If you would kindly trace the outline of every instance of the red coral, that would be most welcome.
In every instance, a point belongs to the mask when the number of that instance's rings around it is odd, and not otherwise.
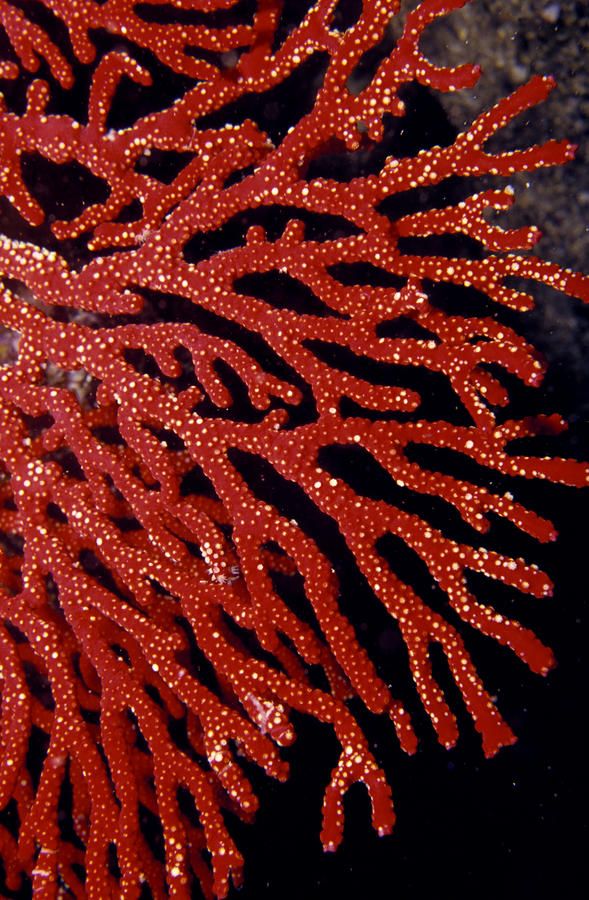
[[[27,241],[5,236],[0,245],[5,362],[0,371],[2,679],[1,806],[13,805],[16,827],[0,826],[0,849],[10,890],[29,872],[36,896],[53,897],[61,884],[77,897],[137,897],[145,881],[155,896],[189,897],[196,879],[207,896],[224,896],[243,865],[222,813],[229,809],[249,820],[258,803],[239,758],[249,759],[280,780],[288,774],[278,749],[294,741],[293,710],[331,726],[342,750],[324,797],[323,845],[332,850],[342,838],[344,794],[355,781],[368,787],[375,830],[388,834],[394,821],[389,785],[348,703],[353,698],[392,721],[403,750],[417,746],[410,718],[343,614],[338,565],[320,531],[333,522],[366,583],[399,628],[418,695],[443,745],[455,744],[458,725],[432,670],[430,649],[438,644],[490,756],[514,736],[485,690],[464,642],[468,625],[512,649],[534,672],[547,673],[553,655],[533,634],[474,595],[469,573],[478,573],[539,598],[551,594],[550,580],[537,566],[480,545],[494,515],[543,542],[555,539],[553,526],[483,475],[519,476],[585,486],[588,469],[576,461],[522,455],[513,441],[564,429],[558,416],[510,420],[501,412],[511,400],[502,373],[533,387],[540,383],[544,366],[525,339],[494,317],[451,313],[436,304],[438,285],[475,288],[495,303],[524,311],[534,302],[511,279],[542,282],[574,297],[589,299],[589,279],[527,254],[540,235],[535,227],[505,230],[487,216],[513,204],[513,189],[484,190],[448,205],[400,215],[385,213],[387,199],[458,176],[509,175],[567,162],[576,149],[564,140],[510,152],[488,152],[487,140],[550,93],[552,79],[535,78],[481,116],[451,143],[406,155],[377,155],[392,118],[405,115],[399,90],[413,81],[443,92],[474,85],[477,67],[436,67],[418,49],[424,27],[466,0],[426,0],[407,17],[402,36],[362,83],[358,73],[386,32],[397,3],[367,2],[355,23],[337,31],[338,2],[317,0],[285,37],[278,1],[236,6],[232,0],[105,0],[45,0],[30,13],[0,0],[0,19],[15,54],[0,70],[6,79],[44,67],[50,80],[27,79],[26,108],[5,105],[0,118],[1,193],[29,225]],[[309,109],[273,140],[249,114],[248,98],[276,89],[319,54],[326,64]],[[31,155],[55,166],[80,166],[107,190],[77,213],[45,224],[51,185],[35,195],[25,164]],[[150,69],[183,75],[181,96],[158,111],[126,110],[127,125],[111,126],[119,89],[152,84]],[[385,543],[391,536],[404,543],[448,600],[440,612],[396,573]],[[371,154],[371,169],[338,181],[312,172],[328,148]],[[82,121],[53,105],[54,89],[81,83],[91,77]],[[463,235],[479,244],[474,257],[429,255],[425,238]],[[433,526],[425,506],[406,503],[406,494],[459,513],[464,540]],[[424,414],[429,374],[448,385],[458,415]],[[350,469],[359,463],[378,471],[383,490],[361,493]],[[172,178],[151,174],[148,158],[176,154]],[[162,823],[164,864],[143,821],[149,812]],[[64,783],[71,794],[69,832],[58,817]],[[29,757],[32,745],[41,756],[37,778]],[[444,469],[442,451],[463,462]]]

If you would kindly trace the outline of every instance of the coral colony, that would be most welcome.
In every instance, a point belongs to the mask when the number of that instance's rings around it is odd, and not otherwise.
[[[379,152],[386,131],[405,116],[404,87],[413,82],[444,93],[475,85],[479,68],[434,66],[420,51],[421,32],[438,17],[463,6],[466,0],[426,0],[407,16],[399,39],[381,51],[399,3],[389,0],[309,2],[288,29],[280,0],[38,0],[27,4],[0,0],[4,41],[0,149],[4,231],[0,244],[2,355],[0,374],[1,683],[0,850],[7,889],[51,897],[225,897],[243,867],[226,812],[250,820],[259,803],[245,771],[255,764],[276,780],[287,779],[286,748],[295,740],[295,720],[309,716],[329,729],[341,748],[323,798],[322,845],[335,850],[343,836],[343,799],[352,784],[363,783],[372,803],[372,825],[383,836],[394,828],[391,790],[358,717],[360,708],[388,719],[404,751],[417,749],[412,722],[393,679],[379,673],[358,627],[363,611],[342,600],[344,586],[317,522],[331,522],[378,609],[394,623],[411,684],[442,745],[452,748],[459,734],[430,654],[436,644],[490,757],[515,737],[486,691],[467,647],[473,629],[512,650],[533,672],[547,673],[552,652],[521,624],[497,612],[481,585],[494,580],[533,597],[550,596],[551,580],[535,565],[486,547],[484,534],[498,516],[541,543],[556,539],[553,525],[498,486],[531,478],[582,487],[588,468],[578,461],[525,454],[531,436],[563,431],[559,416],[509,417],[510,390],[518,382],[537,387],[544,371],[537,353],[495,310],[527,310],[534,304],[523,283],[541,282],[575,298],[589,299],[589,279],[527,253],[541,236],[535,227],[504,229],[492,217],[515,200],[509,177],[569,161],[576,148],[563,140],[509,152],[488,150],[487,142],[516,117],[545,99],[555,84],[535,76],[449,142],[403,154]],[[307,107],[290,93],[295,119],[275,135],[255,121],[263,100],[303,71]],[[398,571],[386,541],[402,544],[446,598],[437,609]],[[462,197],[396,214],[393,200],[465,177]],[[82,172],[79,207],[59,216],[76,198],[49,177],[43,187],[31,175],[31,159],[53,174]],[[363,491],[353,481],[361,462],[378,471],[383,488]],[[463,538],[426,518],[441,503]],[[451,399],[426,412],[429,377]],[[320,167],[328,156],[351,160],[350,177]],[[494,186],[473,192],[475,176],[499,176]],[[465,297],[458,309],[439,298]]]

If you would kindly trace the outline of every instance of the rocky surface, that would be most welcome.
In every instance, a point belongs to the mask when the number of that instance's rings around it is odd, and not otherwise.
[[[516,225],[535,223],[544,233],[535,253],[574,269],[589,271],[589,66],[589,4],[584,0],[473,0],[464,8],[434,23],[421,41],[432,61],[477,62],[484,72],[474,90],[440,96],[452,124],[461,131],[475,116],[536,74],[553,74],[558,85],[546,102],[504,130],[494,143],[494,149],[522,147],[553,138],[567,138],[580,146],[575,161],[564,167],[550,169],[512,179],[517,188],[517,204],[504,220]],[[576,417],[589,414],[589,314],[582,304],[568,301],[547,290],[538,290],[538,307],[526,325],[530,336],[549,358],[556,389],[566,395],[569,415]],[[417,5],[416,0],[405,0],[401,7],[405,12]]]

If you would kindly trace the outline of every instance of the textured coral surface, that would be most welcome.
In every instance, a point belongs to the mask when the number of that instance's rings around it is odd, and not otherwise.
[[[446,748],[454,746],[459,732],[448,694],[465,705],[488,757],[515,739],[477,670],[470,648],[476,632],[506,647],[533,671],[545,675],[554,664],[550,649],[505,611],[494,583],[535,599],[551,596],[550,578],[509,546],[517,531],[543,543],[557,538],[553,524],[518,499],[518,486],[530,478],[582,488],[588,481],[587,466],[544,450],[566,425],[557,415],[520,416],[521,396],[542,381],[544,363],[532,346],[494,309],[531,309],[534,281],[588,301],[589,280],[530,253],[541,235],[536,226],[508,229],[497,215],[515,202],[509,176],[570,161],[576,148],[564,139],[513,151],[488,148],[496,133],[549,95],[554,81],[536,76],[444,143],[403,141],[404,90],[414,83],[443,93],[473,86],[480,75],[476,66],[436,66],[420,53],[420,34],[434,19],[464,5],[465,0],[426,0],[406,18],[400,40],[390,38],[395,1],[289,3],[241,0],[52,0],[0,2],[6,48],[0,70],[5,96],[0,115],[0,184],[5,236],[0,239],[1,680],[0,849],[8,892],[29,884],[38,897],[223,897],[241,878],[242,860],[230,827],[236,816],[250,821],[257,807],[253,763],[275,779],[286,780],[288,751],[301,715],[323,724],[338,747],[323,803],[322,843],[334,850],[343,838],[343,798],[355,782],[366,786],[376,832],[388,835],[394,824],[391,790],[363,723],[370,714],[389,720],[387,757],[396,740],[408,754],[418,746],[410,707]],[[376,660],[355,624],[379,614],[394,627],[394,667]],[[358,594],[341,584],[344,557],[356,572]],[[492,540],[498,521],[508,541]]]

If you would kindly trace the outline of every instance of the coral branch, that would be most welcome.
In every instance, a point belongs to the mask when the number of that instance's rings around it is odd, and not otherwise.
[[[224,816],[227,810],[249,821],[259,805],[244,760],[282,781],[289,774],[284,754],[295,738],[296,712],[330,728],[340,747],[324,797],[322,843],[330,851],[342,840],[344,794],[358,781],[368,789],[376,832],[388,835],[394,824],[391,789],[355,714],[359,706],[390,719],[402,750],[412,754],[418,742],[406,705],[421,703],[441,744],[454,746],[459,728],[430,652],[438,647],[489,756],[515,740],[470,657],[473,630],[507,648],[535,673],[548,673],[553,653],[526,627],[499,611],[493,583],[537,599],[551,596],[551,580],[537,565],[493,545],[494,518],[542,543],[557,539],[553,524],[517,498],[517,479],[539,479],[579,488],[589,483],[589,468],[581,461],[518,452],[518,441],[558,435],[566,425],[558,416],[514,418],[511,386],[538,387],[545,369],[537,351],[498,313],[531,308],[533,301],[512,279],[540,283],[589,301],[589,279],[530,254],[541,236],[537,227],[504,228],[487,217],[515,203],[515,189],[500,185],[399,215],[390,212],[399,196],[468,176],[506,176],[566,163],[576,148],[562,140],[520,150],[487,151],[488,140],[551,93],[553,80],[535,76],[448,143],[397,156],[381,148],[393,120],[405,117],[404,89],[414,81],[442,93],[474,85],[478,66],[434,66],[419,49],[424,28],[466,0],[424,0],[409,16],[391,52],[382,50],[397,2],[365,2],[356,22],[338,31],[336,0],[318,0],[285,32],[279,2],[239,4],[230,0],[43,0],[38,11],[0,0],[0,19],[13,57],[0,64],[0,78],[21,78],[27,95],[0,108],[0,190],[13,218],[0,242],[0,685],[0,806],[16,809],[17,826],[0,826],[0,852],[8,889],[17,891],[25,874],[41,898],[66,889],[76,898],[139,897],[145,883],[154,897],[189,898],[199,883],[206,897],[224,897],[240,880],[243,861]],[[346,592],[350,569],[399,636],[416,691],[410,697],[365,646],[358,627],[361,603]],[[59,183],[40,186],[30,178],[31,159],[66,178],[80,172],[99,191],[61,197]],[[439,302],[439,290],[470,287],[468,312],[450,313]],[[402,545],[430,589],[400,572],[390,544]],[[339,157],[346,178],[319,175],[329,154]],[[481,314],[477,291],[497,307],[497,315]],[[36,741],[40,776],[32,778],[29,755]],[[286,90],[294,110],[274,111]],[[74,74],[87,108],[72,93]]]

